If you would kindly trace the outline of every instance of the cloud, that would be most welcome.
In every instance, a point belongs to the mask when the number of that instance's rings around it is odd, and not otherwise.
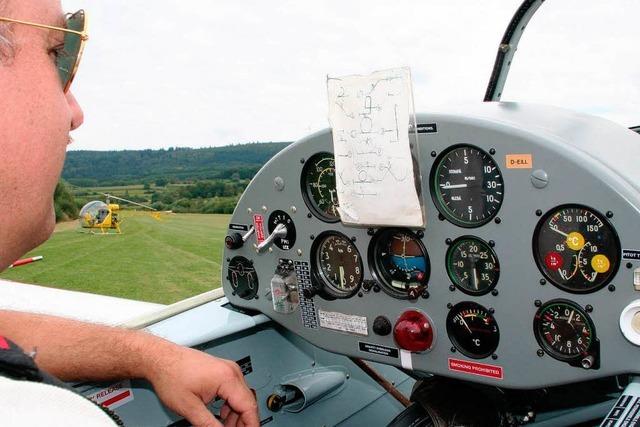
[[[62,0],[66,10],[84,8],[90,13],[91,37],[73,90],[85,110],[85,125],[77,131],[72,149],[129,149],[180,146],[215,146],[250,141],[294,140],[327,126],[325,75],[361,73],[397,66],[410,66],[413,72],[416,111],[445,110],[448,105],[481,102],[502,33],[520,0],[495,0],[363,1],[240,1],[176,0],[132,1]],[[586,3],[576,0],[545,3],[525,31],[502,99],[552,104],[599,114],[627,125],[640,124],[638,78],[640,57],[634,54],[634,41],[640,40],[640,27],[634,24],[640,4],[631,0]]]

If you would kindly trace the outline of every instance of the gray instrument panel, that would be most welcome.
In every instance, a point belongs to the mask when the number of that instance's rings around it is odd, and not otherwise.
[[[640,308],[627,310],[623,336],[620,321],[624,308],[640,298],[640,292],[634,289],[634,270],[640,266],[640,251],[640,171],[633,160],[640,161],[640,136],[618,125],[601,119],[556,108],[509,103],[487,103],[461,113],[418,115],[419,128],[426,131],[418,134],[418,161],[422,182],[420,195],[426,211],[426,229],[413,231],[428,254],[430,269],[427,287],[411,298],[398,299],[387,292],[376,292],[378,275],[371,274],[374,261],[369,255],[373,229],[351,227],[319,217],[307,206],[300,178],[307,159],[320,152],[333,153],[331,130],[320,131],[289,146],[264,166],[245,191],[230,221],[229,236],[256,227],[243,245],[237,238],[225,250],[222,269],[224,292],[234,305],[260,311],[315,345],[327,350],[422,372],[513,388],[534,388],[575,382],[623,373],[640,373],[640,348],[630,341],[640,342],[640,326],[631,324]],[[429,175],[442,153],[459,144],[467,144],[489,155],[501,172],[504,196],[495,216],[480,226],[469,228],[457,225],[440,214],[434,203]],[[610,276],[590,293],[575,292],[555,286],[537,265],[532,247],[536,227],[546,213],[565,205],[578,208],[577,220],[581,221],[584,206],[599,214],[589,231],[608,223],[619,240],[620,248],[609,240],[598,241],[611,247],[596,249],[586,235],[571,235],[580,247],[594,251],[584,262],[585,271],[591,267]],[[322,294],[305,299],[302,290],[313,283],[314,262],[312,248],[319,235],[331,231],[345,235],[360,253],[363,281],[350,297],[334,299]],[[499,263],[499,275],[494,290],[477,296],[454,287],[447,272],[446,255],[451,243],[462,236],[473,236],[491,244]],[[462,302],[474,302],[487,310],[500,328],[496,347],[478,357],[468,357],[452,340],[446,326],[451,308]],[[548,348],[543,351],[534,331],[534,319],[541,305],[557,300],[568,301],[582,310],[563,317],[559,312],[556,324],[548,318],[546,333],[554,333],[557,326],[570,336],[590,342],[590,349],[571,363],[551,356]],[[393,332],[385,336],[373,331],[374,319],[383,315],[393,326],[406,310],[417,310],[429,319],[434,339],[429,350],[415,353],[400,349]],[[280,222],[295,232],[257,252],[256,237],[266,238]],[[555,252],[540,262],[576,262],[562,271],[583,271],[579,256],[562,261]],[[281,289],[300,290],[273,309]],[[576,318],[587,314],[591,322],[582,323],[585,333],[576,332]],[[249,287],[238,295],[238,280]],[[562,339],[556,348],[571,341]]]

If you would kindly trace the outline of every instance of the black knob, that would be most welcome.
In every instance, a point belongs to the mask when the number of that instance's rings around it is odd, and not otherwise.
[[[225,246],[229,249],[237,249],[241,247],[242,247],[244,242],[241,234],[236,232],[226,236],[225,239]]]
[[[377,334],[383,336],[389,335],[391,333],[392,327],[391,323],[385,316],[379,316],[375,318],[373,325],[373,331]]]
[[[303,296],[307,299],[311,299],[316,295],[319,293],[319,289],[317,287],[313,286],[305,288],[304,288],[302,292]]]
[[[284,398],[280,395],[275,393],[270,395],[269,395],[267,399],[267,405],[268,409],[274,412],[276,412],[283,408],[285,402]]]

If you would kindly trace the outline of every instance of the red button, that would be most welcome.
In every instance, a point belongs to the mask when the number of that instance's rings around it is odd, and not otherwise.
[[[430,349],[433,343],[433,329],[427,317],[418,311],[414,310],[404,311],[394,326],[394,339],[400,348],[413,352],[420,352]]]
[[[558,252],[552,251],[545,256],[545,264],[548,269],[552,270],[556,270],[562,268],[564,264],[564,259]]]

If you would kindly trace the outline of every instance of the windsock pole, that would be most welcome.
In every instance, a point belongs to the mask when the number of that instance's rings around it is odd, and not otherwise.
[[[27,258],[18,260],[8,267],[8,268],[12,268],[14,267],[23,265],[42,260],[44,256],[34,256],[36,257]]]

